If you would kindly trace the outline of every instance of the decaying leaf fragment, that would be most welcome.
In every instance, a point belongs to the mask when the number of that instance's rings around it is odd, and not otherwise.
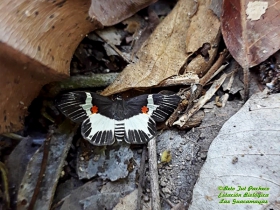
[[[158,26],[147,41],[142,45],[141,49],[137,52],[138,61],[127,66],[113,84],[103,91],[102,95],[110,95],[133,88],[143,88],[157,85],[164,80],[174,75],[178,75],[180,70],[186,63],[188,56],[186,49],[186,34],[192,35],[194,31],[190,31],[190,25],[194,18],[198,19],[192,23],[193,27],[192,30],[196,28],[199,33],[214,31],[204,38],[202,37],[200,41],[191,49],[192,53],[200,49],[204,43],[210,42],[210,45],[217,46],[217,37],[219,37],[219,23],[216,17],[208,8],[209,0],[206,4],[204,1],[196,1],[180,0],[171,12]],[[205,73],[205,69],[197,68],[196,69],[194,64],[189,73],[196,75],[197,73],[201,74]],[[204,14],[207,19],[211,19],[210,24],[205,24],[206,21],[198,21]],[[195,64],[199,66],[202,60],[205,63],[204,57],[203,59]],[[196,11],[200,11],[199,17],[196,17]],[[210,54],[211,59],[216,54]],[[204,23],[204,25],[198,25],[202,22]]]
[[[262,1],[256,1],[252,2],[252,1],[248,3],[246,11],[247,18],[253,20],[259,20],[264,13],[265,13],[268,6],[268,2]]]

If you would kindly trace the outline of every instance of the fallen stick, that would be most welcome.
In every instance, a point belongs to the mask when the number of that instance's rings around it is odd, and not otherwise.
[[[141,210],[142,204],[141,206],[142,202],[141,203],[142,199],[143,187],[144,183],[145,169],[146,152],[146,144],[143,148],[141,160],[139,172],[139,180],[138,187],[137,204],[137,208],[135,209],[140,210]]]
[[[149,163],[150,178],[151,190],[151,199],[152,209],[155,210],[159,210],[161,209],[159,191],[158,174],[157,161],[156,142],[156,138],[151,139],[148,144]]]
[[[226,49],[224,49],[223,52],[221,52],[218,59],[217,60],[204,76],[200,79],[199,84],[203,86],[205,86],[207,82],[208,82],[216,75],[224,69],[227,65],[222,65],[222,64],[227,56],[228,54],[228,50]]]

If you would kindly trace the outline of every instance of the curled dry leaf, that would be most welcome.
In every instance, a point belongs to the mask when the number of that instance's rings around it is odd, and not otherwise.
[[[223,8],[223,13],[221,19],[223,38],[231,54],[235,59],[243,68],[250,67],[257,65],[265,60],[280,48],[280,0],[262,1],[238,0],[233,0],[231,1],[224,1]]]
[[[137,54],[138,60],[136,63],[128,65],[114,83],[104,90],[102,94],[107,95],[114,94],[132,88],[143,88],[157,85],[164,80],[174,75],[178,75],[180,70],[187,63],[188,53],[190,54],[199,51],[206,44],[210,45],[211,49],[206,52],[210,55],[208,60],[198,55],[191,63],[187,65],[187,71],[188,75],[201,76],[208,70],[217,52],[216,45],[217,47],[220,36],[220,24],[217,18],[209,8],[210,1],[192,1],[180,0],[171,12],[158,26],[147,41],[143,45]],[[187,42],[186,39],[186,33],[187,35]]]

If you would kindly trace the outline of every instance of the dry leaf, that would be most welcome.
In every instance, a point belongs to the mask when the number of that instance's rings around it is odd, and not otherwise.
[[[222,26],[222,33],[226,44],[231,54],[240,65],[244,68],[252,67],[262,62],[274,53],[280,48],[280,1],[278,0],[263,1],[235,0],[230,1],[225,0],[223,6],[223,14],[221,18]]]
[[[178,74],[179,69],[186,63],[185,42],[185,38],[190,21],[190,16],[187,14],[192,14],[194,6],[197,2],[185,0],[181,0],[176,5],[169,15],[159,24],[150,37],[142,46],[137,55],[139,59],[136,63],[128,65],[114,83],[102,92],[103,95],[109,95],[123,91],[131,88],[150,87],[156,85],[163,80],[167,78]]]
[[[188,64],[186,69],[186,73],[196,76],[196,75],[203,76],[210,67],[216,55],[220,36],[220,24],[218,19],[209,8],[210,0],[206,1],[190,1],[180,0],[172,11],[155,30],[150,37],[144,44],[137,54],[138,62],[127,66],[116,81],[106,89],[102,94],[109,95],[123,91],[132,88],[143,88],[157,85],[164,80],[172,76],[177,75],[186,62],[188,58],[187,56],[202,49],[205,44],[210,46],[210,49],[206,52],[209,54],[207,59],[199,55]]]
[[[280,116],[280,94],[268,95],[264,92],[252,96],[244,106],[240,110],[225,123],[217,136],[213,141],[208,151],[207,158],[202,168],[197,182],[193,191],[192,203],[189,208],[191,210],[203,209],[207,205],[207,209],[224,210],[252,209],[256,210],[273,209],[278,209],[280,188],[279,182],[280,178],[280,164],[280,149],[279,144],[280,134],[279,130],[280,126],[279,120]],[[233,205],[233,199],[237,200],[261,202],[266,201],[268,202],[261,204],[255,203],[246,203]],[[270,189],[266,190],[249,190],[250,185],[255,188],[261,187]],[[225,197],[221,197],[220,193],[236,194],[234,197],[229,196]],[[229,204],[225,204],[219,203],[222,199],[231,201]],[[226,185],[229,188],[236,188],[233,190],[225,190]],[[268,194],[268,197],[256,197],[264,194]],[[244,190],[237,191],[241,185]],[[250,194],[256,196],[246,196],[245,193]],[[205,199],[210,196],[213,199]],[[237,194],[241,194],[240,198]]]
[[[209,9],[212,0],[204,0],[199,2],[199,6],[197,11],[191,20],[191,23],[188,30],[186,40],[186,52],[189,54],[196,52],[205,45],[209,45],[210,49],[207,52],[209,55],[202,57],[198,51],[199,55],[194,58],[188,65],[185,71],[188,72],[192,72],[199,75],[201,78],[211,66],[217,54],[219,41],[221,36],[220,29],[220,22],[217,17],[213,12],[213,11]]]

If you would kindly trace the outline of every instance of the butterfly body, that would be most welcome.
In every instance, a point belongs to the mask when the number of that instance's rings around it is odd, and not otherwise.
[[[81,132],[83,137],[94,145],[109,145],[113,144],[115,140],[120,141],[124,140],[128,143],[140,144],[147,142],[155,136],[156,132],[156,122],[162,122],[173,112],[181,98],[175,95],[169,96],[158,94],[150,94],[142,95],[126,100],[118,98],[114,101],[108,98],[92,92],[87,92],[77,91],[75,92],[70,92],[65,94],[58,100],[57,105],[61,112],[75,122],[82,123]]]

